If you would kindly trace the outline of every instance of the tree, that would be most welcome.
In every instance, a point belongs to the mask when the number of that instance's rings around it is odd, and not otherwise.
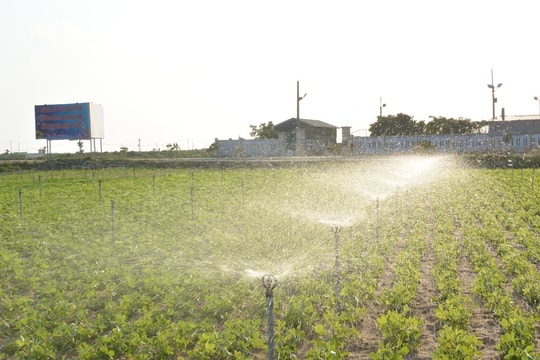
[[[370,125],[369,130],[372,136],[389,136],[412,135],[417,135],[424,134],[428,135],[451,134],[472,134],[479,133],[484,126],[488,125],[488,121],[473,122],[469,119],[457,118],[459,119],[440,117],[435,117],[431,116],[431,121],[427,122],[423,121],[415,121],[410,115],[400,113],[395,116],[391,115],[383,117],[379,116],[377,122]]]
[[[167,149],[170,151],[180,151],[180,147],[178,143],[170,143],[166,145]]]
[[[258,127],[254,125],[250,125],[251,130],[250,135],[256,139],[276,139],[278,138],[278,134],[274,127],[274,125],[271,120],[270,122],[266,123],[261,123]]]
[[[422,132],[423,122],[418,123],[409,115],[401,113],[395,115],[379,116],[375,123],[370,124],[369,129],[371,136],[393,136],[417,134]]]
[[[470,134],[479,133],[484,126],[488,125],[487,121],[474,122],[469,119],[457,118],[459,119],[440,117],[442,116],[436,117],[431,116],[432,120],[427,123],[425,133],[430,135],[445,134]]]
[[[83,144],[82,140],[79,140],[77,143],[77,144],[79,148],[79,153],[82,154],[84,153],[84,142]]]

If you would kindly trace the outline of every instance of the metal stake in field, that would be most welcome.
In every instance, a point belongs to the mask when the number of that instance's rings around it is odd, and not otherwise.
[[[336,276],[335,293],[336,310],[338,314],[341,312],[340,297],[340,272],[339,255],[340,241],[340,237],[341,225],[335,225],[330,229],[334,232],[335,248],[335,274]]]
[[[192,186],[190,189],[190,193],[191,211],[191,220],[194,221],[194,189]]]
[[[22,189],[19,189],[19,203],[20,217],[20,221],[24,220],[23,219],[23,206],[22,193]]]
[[[102,199],[102,180],[100,180],[102,179],[98,180],[98,204],[101,205]]]
[[[274,360],[274,328],[273,305],[273,291],[277,284],[277,280],[273,274],[265,274],[262,278],[262,283],[266,291],[266,304],[268,316],[268,342],[269,356],[269,360]]]
[[[376,203],[376,238],[377,242],[379,240],[380,226],[380,205],[379,198],[377,198]]]
[[[111,236],[113,247],[115,243],[115,201],[113,200],[111,200]]]
[[[243,180],[241,183],[242,199],[242,205],[244,205],[245,201],[245,185]]]

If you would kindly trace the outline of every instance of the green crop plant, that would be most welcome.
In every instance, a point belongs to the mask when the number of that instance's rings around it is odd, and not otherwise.
[[[259,278],[268,271],[278,278],[274,299],[276,356],[282,359],[370,357],[377,359],[414,358],[426,341],[431,341],[429,358],[451,358],[451,350],[463,358],[478,358],[481,332],[471,320],[473,310],[483,311],[501,335],[483,346],[496,343],[501,358],[538,357],[534,344],[538,314],[538,277],[540,220],[537,191],[500,170],[441,168],[413,177],[414,171],[391,168],[400,162],[392,158],[253,166],[248,162],[237,162],[236,166],[176,169],[110,168],[4,173],[0,188],[0,358],[18,358],[243,359],[264,358],[267,354],[265,293]],[[335,246],[331,226],[340,223],[340,290],[336,298]],[[416,158],[406,163],[415,168],[426,159]],[[19,216],[19,188],[22,192],[23,218]],[[113,244],[111,201],[115,203]],[[425,299],[426,284],[434,285]]]
[[[371,358],[375,360],[390,359],[402,359],[419,345],[420,338],[422,331],[422,322],[418,319],[413,317],[409,317],[398,312],[390,310],[377,319],[377,325],[382,334],[384,340],[379,345],[377,352],[370,354]]]
[[[438,341],[438,346],[436,350],[433,354],[433,359],[442,360],[467,360],[482,359],[480,349],[483,343],[474,335],[469,333],[461,328],[457,328],[445,325],[439,332]]]

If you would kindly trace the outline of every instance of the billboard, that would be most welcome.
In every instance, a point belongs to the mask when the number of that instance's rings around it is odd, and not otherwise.
[[[103,138],[103,109],[101,105],[90,103],[72,103],[74,104],[35,105],[35,123],[36,139],[59,140],[73,140],[99,138]]]

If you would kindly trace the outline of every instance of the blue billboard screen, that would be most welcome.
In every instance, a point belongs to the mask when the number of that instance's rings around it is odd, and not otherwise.
[[[35,119],[36,139],[59,140],[67,140],[90,139],[91,135],[90,130],[90,108],[89,103],[76,103],[72,104],[42,105],[35,105]]]

